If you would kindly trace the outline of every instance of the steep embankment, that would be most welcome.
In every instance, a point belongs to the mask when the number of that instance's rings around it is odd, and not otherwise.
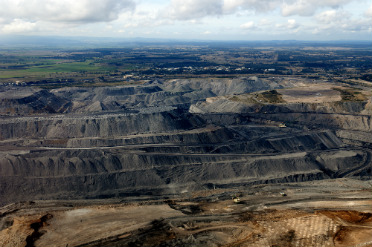
[[[343,163],[342,156],[336,156],[331,168],[326,167],[304,152],[271,156],[238,155],[220,154],[215,155],[179,154],[157,154],[153,153],[131,154],[114,149],[106,150],[56,150],[35,152],[25,155],[6,155],[0,159],[1,189],[2,204],[22,200],[47,199],[98,198],[118,196],[134,193],[134,194],[151,193],[155,195],[179,193],[184,190],[190,190],[201,189],[212,184],[216,187],[229,187],[234,185],[279,182],[304,181],[329,177],[323,170],[335,168],[335,162]],[[359,163],[363,162],[363,153],[352,156],[346,156],[348,162]],[[333,160],[332,156],[323,154],[322,160]]]
[[[84,198],[99,198],[150,193],[155,195],[179,193],[184,190],[200,189],[206,186],[227,187],[245,184],[271,183],[312,180],[333,177],[338,172],[347,172],[350,167],[361,168],[368,163],[369,154],[362,150],[357,150],[345,154],[327,151],[342,148],[342,142],[330,131],[301,133],[278,133],[279,127],[268,127],[248,126],[237,128],[217,128],[187,131],[183,133],[164,133],[160,135],[140,135],[117,138],[116,141],[125,140],[124,146],[112,147],[113,138],[84,138],[68,141],[69,145],[58,143],[57,140],[37,144],[45,147],[32,147],[29,153],[19,152],[3,154],[0,160],[1,188],[2,205],[17,200]],[[93,146],[98,141],[101,145]],[[78,146],[85,142],[86,146]]]
[[[177,111],[160,112],[145,114],[111,114],[91,116],[77,115],[62,115],[50,117],[39,117],[9,118],[0,120],[0,140],[20,138],[63,138],[100,137],[111,137],[142,133],[151,133],[189,129],[198,123],[198,119],[191,116],[188,118],[179,118]]]
[[[250,117],[260,119],[283,122],[290,124],[298,124],[304,126],[310,126],[328,128],[336,128],[348,130],[356,130],[368,132],[372,131],[372,109],[371,111],[369,101],[353,102],[312,103],[289,103],[270,104],[246,103],[232,100],[223,96],[222,98],[213,98],[190,106],[190,113],[206,114],[209,113],[248,113]]]
[[[53,94],[46,90],[39,90],[41,91],[31,92],[28,94],[21,94],[21,96],[13,97],[6,97],[5,92],[0,94],[1,97],[0,102],[0,115],[22,115],[37,114],[54,113],[63,112],[70,106],[70,102],[64,98],[59,97]]]
[[[257,78],[239,78],[235,79],[202,79],[158,81],[144,85],[94,88],[62,88],[48,91],[22,88],[18,91],[2,92],[0,128],[0,205],[23,200],[101,198],[117,196],[149,194],[162,195],[197,189],[266,183],[277,183],[352,176],[365,179],[371,176],[371,135],[372,129],[371,116],[372,110],[370,100],[350,101],[341,100],[340,92],[328,85],[326,90],[320,91],[325,99],[328,93],[334,98],[326,102],[318,102],[320,96],[313,89],[302,92],[307,102],[297,102],[299,89],[287,89],[287,96],[280,94],[282,85]]]

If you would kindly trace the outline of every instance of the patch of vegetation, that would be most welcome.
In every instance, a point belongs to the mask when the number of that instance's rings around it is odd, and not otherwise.
[[[361,79],[362,79],[366,81],[372,82],[372,74],[366,74],[362,76]]]
[[[235,95],[229,98],[229,100],[242,103],[248,104],[267,103],[273,103],[271,104],[280,103],[284,103],[286,102],[282,99],[282,95],[275,90],[271,90],[269,91],[265,91],[261,93]]]
[[[253,104],[258,102],[254,100],[252,95],[250,94],[244,94],[242,95],[235,95],[230,98],[229,99],[229,100],[242,103],[249,104]]]
[[[198,43],[181,46],[172,44],[166,45],[153,44],[134,46],[106,48],[72,49],[68,48],[60,49],[41,49],[37,50],[23,49],[7,49],[0,50],[0,83],[12,84],[18,81],[28,85],[42,86],[46,84],[55,83],[52,87],[58,87],[82,85],[92,86],[92,82],[104,83],[109,82],[150,80],[154,78],[170,79],[179,78],[206,77],[233,78],[241,76],[298,75],[317,80],[334,80],[353,85],[359,85],[358,80],[363,79],[365,83],[361,86],[369,86],[366,81],[372,81],[372,53],[369,47],[365,49],[355,44],[345,44],[346,49],[329,49],[329,44],[312,44],[305,49],[299,44],[289,47],[278,44],[270,44],[279,49],[265,49],[260,42],[247,44],[227,43],[212,44]],[[252,97],[254,102],[248,97],[238,97],[231,100],[247,103],[281,103],[281,98],[269,93],[258,98]]]
[[[366,99],[366,98],[361,92],[351,88],[350,89],[342,88],[333,88],[333,90],[340,92],[342,99],[342,101],[365,101]]]
[[[266,91],[259,94],[257,97],[258,100],[263,102],[270,103],[284,103],[285,101],[283,99],[281,94],[276,91],[278,90],[269,90],[271,91]]]
[[[42,65],[29,65],[26,67],[11,69],[0,69],[0,78],[4,79],[9,78],[37,77],[44,77],[48,76],[52,73],[65,72],[81,72],[79,73],[98,71],[102,72],[105,71],[111,71],[114,69],[110,67],[98,64],[93,64],[88,61],[86,62],[75,62],[61,63]]]

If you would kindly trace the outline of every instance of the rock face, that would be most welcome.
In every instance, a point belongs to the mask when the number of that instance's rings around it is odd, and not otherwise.
[[[18,92],[2,90],[0,107],[0,205],[19,201],[41,199],[73,199],[119,197],[144,194],[165,195],[205,188],[229,187],[241,185],[303,181],[352,176],[363,179],[371,177],[371,152],[372,138],[368,138],[372,130],[370,102],[296,103],[251,103],[237,102],[225,96],[281,88],[278,84],[254,78],[241,78],[230,80],[224,79],[204,80],[199,79],[185,80],[157,81],[140,86],[105,87],[101,88],[66,88],[51,90],[23,89]]]
[[[130,114],[104,115],[92,117],[78,116],[80,115],[68,117],[63,116],[53,117],[33,117],[12,119],[11,121],[4,121],[1,125],[0,139],[27,138],[56,138],[60,139],[69,138],[96,137],[110,137],[127,135],[139,133],[151,133],[181,130],[191,128],[193,119],[190,115],[190,119],[180,119],[175,112],[170,111],[168,112],[162,112],[146,114]]]
[[[46,90],[41,90],[28,95],[24,95],[24,97],[18,97],[10,98],[5,97],[0,100],[0,114],[3,115],[9,114],[12,115],[35,114],[64,112],[69,106],[69,101],[63,98],[57,96],[50,92]]]

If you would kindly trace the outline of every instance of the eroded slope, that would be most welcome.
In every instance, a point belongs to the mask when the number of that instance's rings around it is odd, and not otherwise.
[[[364,179],[371,178],[371,95],[363,91],[360,100],[345,99],[342,92],[353,92],[343,86],[311,82],[306,88],[306,80],[297,85],[289,80],[279,84],[268,79],[248,78],[232,79],[203,79],[156,81],[143,85],[99,88],[67,88],[52,90],[31,90],[24,88],[17,94],[12,90],[1,103],[0,136],[0,201],[2,205],[23,200],[46,199],[73,199],[119,197],[142,194],[169,195],[205,188],[220,188],[267,183],[291,182],[355,176]],[[323,96],[332,95],[327,102],[321,101]],[[3,95],[8,91],[5,87]]]

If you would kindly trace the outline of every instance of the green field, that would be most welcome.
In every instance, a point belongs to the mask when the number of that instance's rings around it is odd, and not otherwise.
[[[97,63],[93,63],[93,61],[77,62],[62,62],[59,60],[50,61],[50,60],[46,63],[42,63],[42,65],[32,64],[25,64],[24,68],[16,69],[13,68],[11,69],[0,68],[0,79],[23,78],[28,78],[32,77],[33,78],[48,77],[54,73],[62,73],[77,72],[81,73],[88,72],[109,72],[115,70],[115,68]],[[7,66],[4,63],[2,67]]]

